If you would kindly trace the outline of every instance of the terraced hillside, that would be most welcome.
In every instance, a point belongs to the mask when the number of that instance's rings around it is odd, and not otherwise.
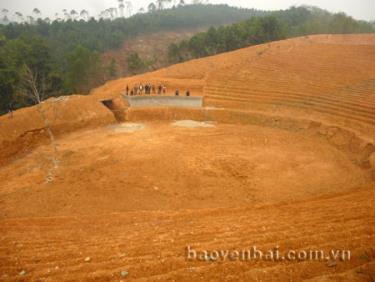
[[[255,52],[243,58],[243,63],[228,70],[224,68],[209,76],[204,91],[208,98],[208,104],[220,106],[240,107],[246,109],[262,109],[267,110],[271,107],[273,111],[281,111],[286,108],[291,110],[296,109],[309,113],[314,112],[337,118],[342,118],[367,124],[374,125],[374,119],[375,107],[373,99],[373,94],[375,90],[374,65],[368,63],[368,58],[374,57],[375,45],[368,42],[362,45],[351,45],[350,42],[337,44],[329,43],[330,36],[326,36],[327,42],[322,41],[322,36],[271,44],[251,51]]]
[[[56,136],[58,167],[52,167],[51,157],[54,153],[49,143],[45,126],[34,106],[0,118],[0,281],[305,281],[375,281],[375,212],[373,206],[375,198],[375,64],[375,35],[316,35],[256,46],[217,56],[192,61],[142,75],[112,81],[92,91],[90,96],[73,96],[49,100],[41,104]],[[206,107],[189,109],[165,108],[130,108],[121,96],[125,88],[141,83],[165,84],[169,96],[177,89],[204,96]],[[247,250],[253,246],[262,251],[298,252],[323,251],[325,256],[317,260],[303,258],[241,260],[211,256],[193,258],[191,252]],[[332,256],[331,250],[350,252],[350,260]],[[110,101],[108,108],[102,104],[103,100]]]

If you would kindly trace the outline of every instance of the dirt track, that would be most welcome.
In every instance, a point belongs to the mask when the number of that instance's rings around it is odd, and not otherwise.
[[[375,95],[375,66],[367,63],[375,59],[375,36],[335,36],[324,35],[272,43],[170,67],[151,74],[111,82],[95,90],[87,97],[73,96],[66,100],[48,101],[43,105],[57,135],[59,167],[54,173],[53,181],[46,182],[46,173],[50,168],[51,151],[34,107],[17,111],[13,119],[6,116],[0,117],[0,153],[2,164],[0,171],[0,280],[80,281],[84,280],[109,281],[131,280],[190,281],[196,280],[235,281],[373,281],[375,277],[375,234],[374,187],[375,149],[374,145]],[[242,249],[254,246],[265,251],[280,245],[280,250],[352,250],[352,260],[333,262],[324,261],[187,261],[185,249],[189,245],[198,250]],[[170,93],[176,88],[189,88],[194,95],[204,95],[207,108],[202,110],[156,109],[127,109],[119,97],[125,86],[140,81],[165,82]],[[174,119],[213,120],[214,127],[185,128],[173,125]],[[114,99],[118,114],[140,126],[117,124],[114,115],[99,102],[103,99]]]

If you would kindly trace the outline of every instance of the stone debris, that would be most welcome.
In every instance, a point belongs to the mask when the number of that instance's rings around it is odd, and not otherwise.
[[[140,123],[122,123],[124,124],[113,125],[109,127],[112,130],[116,133],[131,133],[143,130],[145,127],[145,125]]]
[[[199,122],[201,121],[187,120],[179,120],[181,121],[176,121],[172,123],[173,126],[189,128],[198,128],[196,127],[210,128],[215,127],[214,123],[212,122],[207,121]]]
[[[122,271],[121,271],[120,275],[121,273],[121,277],[127,277],[129,275],[128,271],[124,271],[126,270]]]

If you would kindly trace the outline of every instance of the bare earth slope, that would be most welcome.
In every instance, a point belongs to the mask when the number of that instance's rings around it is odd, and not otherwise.
[[[173,66],[151,73],[109,82],[85,97],[77,95],[48,100],[42,105],[57,137],[58,167],[52,168],[52,152],[43,123],[35,107],[18,110],[12,117],[0,116],[0,281],[219,281],[375,281],[375,213],[374,209],[375,145],[375,35],[319,35],[275,42]],[[193,95],[205,95],[205,107],[201,109],[128,108],[121,95],[127,85],[132,86],[138,82],[164,83],[170,96],[175,89],[190,90]],[[328,254],[330,250],[351,250],[351,260],[324,258],[317,261],[297,260],[191,260],[187,259],[187,245],[196,250],[243,250],[255,246],[260,250],[321,250]],[[112,100],[111,110],[103,106],[101,100]],[[179,122],[174,120],[197,120]]]
[[[203,26],[202,28],[189,30],[181,30],[174,32],[162,32],[139,36],[125,41],[122,47],[118,49],[105,52],[102,56],[102,59],[105,65],[109,65],[114,58],[116,62],[116,77],[121,77],[131,73],[128,68],[127,58],[130,53],[134,52],[138,54],[143,61],[149,64],[147,69],[150,70],[158,69],[169,65],[168,56],[167,52],[169,44],[190,38],[196,33],[206,30]]]
[[[367,132],[367,125],[374,125],[373,116],[374,112],[373,93],[375,89],[375,65],[370,62],[375,55],[375,37],[371,35],[319,35],[286,40],[252,47],[212,57],[191,61],[137,77],[123,79],[110,82],[92,92],[98,96],[110,96],[123,91],[126,85],[142,81],[163,81],[173,93],[175,87],[181,90],[190,89],[196,94],[205,94],[207,106],[213,106],[245,109],[250,110],[263,110],[268,112],[295,115],[300,113],[304,117],[322,119],[346,125],[351,124],[353,128]]]

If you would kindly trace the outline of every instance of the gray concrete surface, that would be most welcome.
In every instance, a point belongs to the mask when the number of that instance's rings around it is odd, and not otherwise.
[[[128,103],[130,107],[159,107],[163,106],[170,107],[186,107],[190,108],[203,107],[203,97],[197,96],[192,97],[180,96],[153,96],[124,96],[124,98]]]

